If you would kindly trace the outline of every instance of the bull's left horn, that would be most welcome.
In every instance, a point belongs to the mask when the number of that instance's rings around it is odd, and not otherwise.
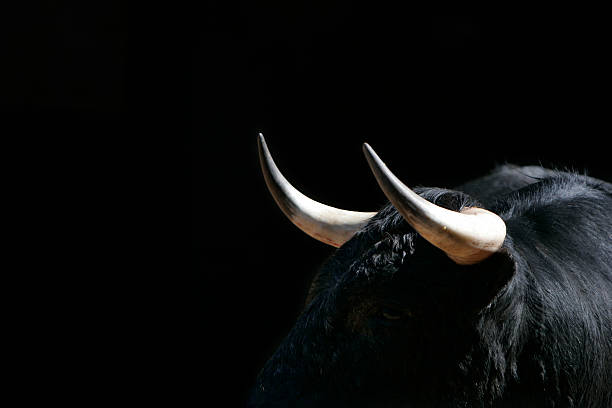
[[[379,185],[387,197],[404,218],[419,234],[433,245],[442,250],[454,261],[459,264],[466,265],[475,264],[483,260],[501,248],[506,234],[506,227],[504,221],[497,215],[484,209],[474,207],[466,208],[459,212],[449,210],[429,202],[404,185],[387,167],[370,146],[366,143],[363,147],[365,155]]]
[[[263,135],[259,132],[258,146],[260,162],[266,184],[275,201],[286,216],[300,229],[315,239],[338,248],[347,241],[373,217],[376,212],[358,212],[339,209],[315,201],[306,196],[293,187],[280,172],[272,158],[265,142]]]

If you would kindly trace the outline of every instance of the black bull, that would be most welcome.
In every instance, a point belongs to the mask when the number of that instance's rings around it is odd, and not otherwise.
[[[475,265],[458,265],[416,233],[392,205],[387,205],[333,255],[317,274],[309,290],[306,304],[294,327],[259,374],[248,405],[254,407],[527,407],[612,407],[612,185],[592,178],[535,167],[502,166],[489,175],[450,190],[426,188],[414,189],[422,198],[454,211],[473,206],[485,208],[502,217],[508,231],[500,251]]]

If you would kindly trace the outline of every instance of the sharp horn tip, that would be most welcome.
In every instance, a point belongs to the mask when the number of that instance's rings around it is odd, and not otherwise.
[[[365,155],[367,160],[370,162],[374,161],[378,161],[381,162],[381,160],[378,156],[376,152],[374,150],[368,143],[364,143],[363,146],[363,151]]]
[[[259,146],[266,146],[265,138],[261,132],[258,133],[257,141]]]

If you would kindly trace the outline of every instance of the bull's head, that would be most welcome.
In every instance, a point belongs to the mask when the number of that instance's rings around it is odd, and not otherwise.
[[[377,181],[391,204],[376,213],[347,211],[318,203],[299,192],[284,178],[274,163],[261,133],[259,139],[260,161],[267,186],[281,209],[295,225],[314,238],[339,248],[333,257],[318,272],[309,291],[305,307],[295,326],[260,373],[251,398],[251,406],[395,406],[402,403],[432,401],[439,397],[430,393],[466,393],[455,380],[466,376],[474,358],[478,358],[477,342],[478,316],[507,283],[515,270],[513,264],[503,247],[506,231],[505,223],[500,217],[480,207],[474,199],[457,191],[434,189],[411,190],[393,175],[368,144],[364,144],[364,152]]]

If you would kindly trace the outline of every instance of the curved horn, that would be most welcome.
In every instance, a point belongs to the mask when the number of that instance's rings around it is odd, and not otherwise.
[[[262,134],[259,132],[258,143],[260,162],[267,186],[275,201],[287,217],[300,229],[315,239],[338,248],[347,241],[373,217],[376,212],[358,212],[344,210],[322,204],[307,197],[292,186],[280,172],[273,161]]]
[[[363,147],[364,153],[380,187],[396,209],[401,213],[404,218],[419,234],[433,245],[445,252],[456,263],[464,265],[476,264],[496,252],[503,244],[506,233],[506,227],[504,222],[498,215],[481,208],[471,207],[458,212],[446,209],[429,202],[415,193],[401,182],[387,167],[369,145],[365,143]]]

